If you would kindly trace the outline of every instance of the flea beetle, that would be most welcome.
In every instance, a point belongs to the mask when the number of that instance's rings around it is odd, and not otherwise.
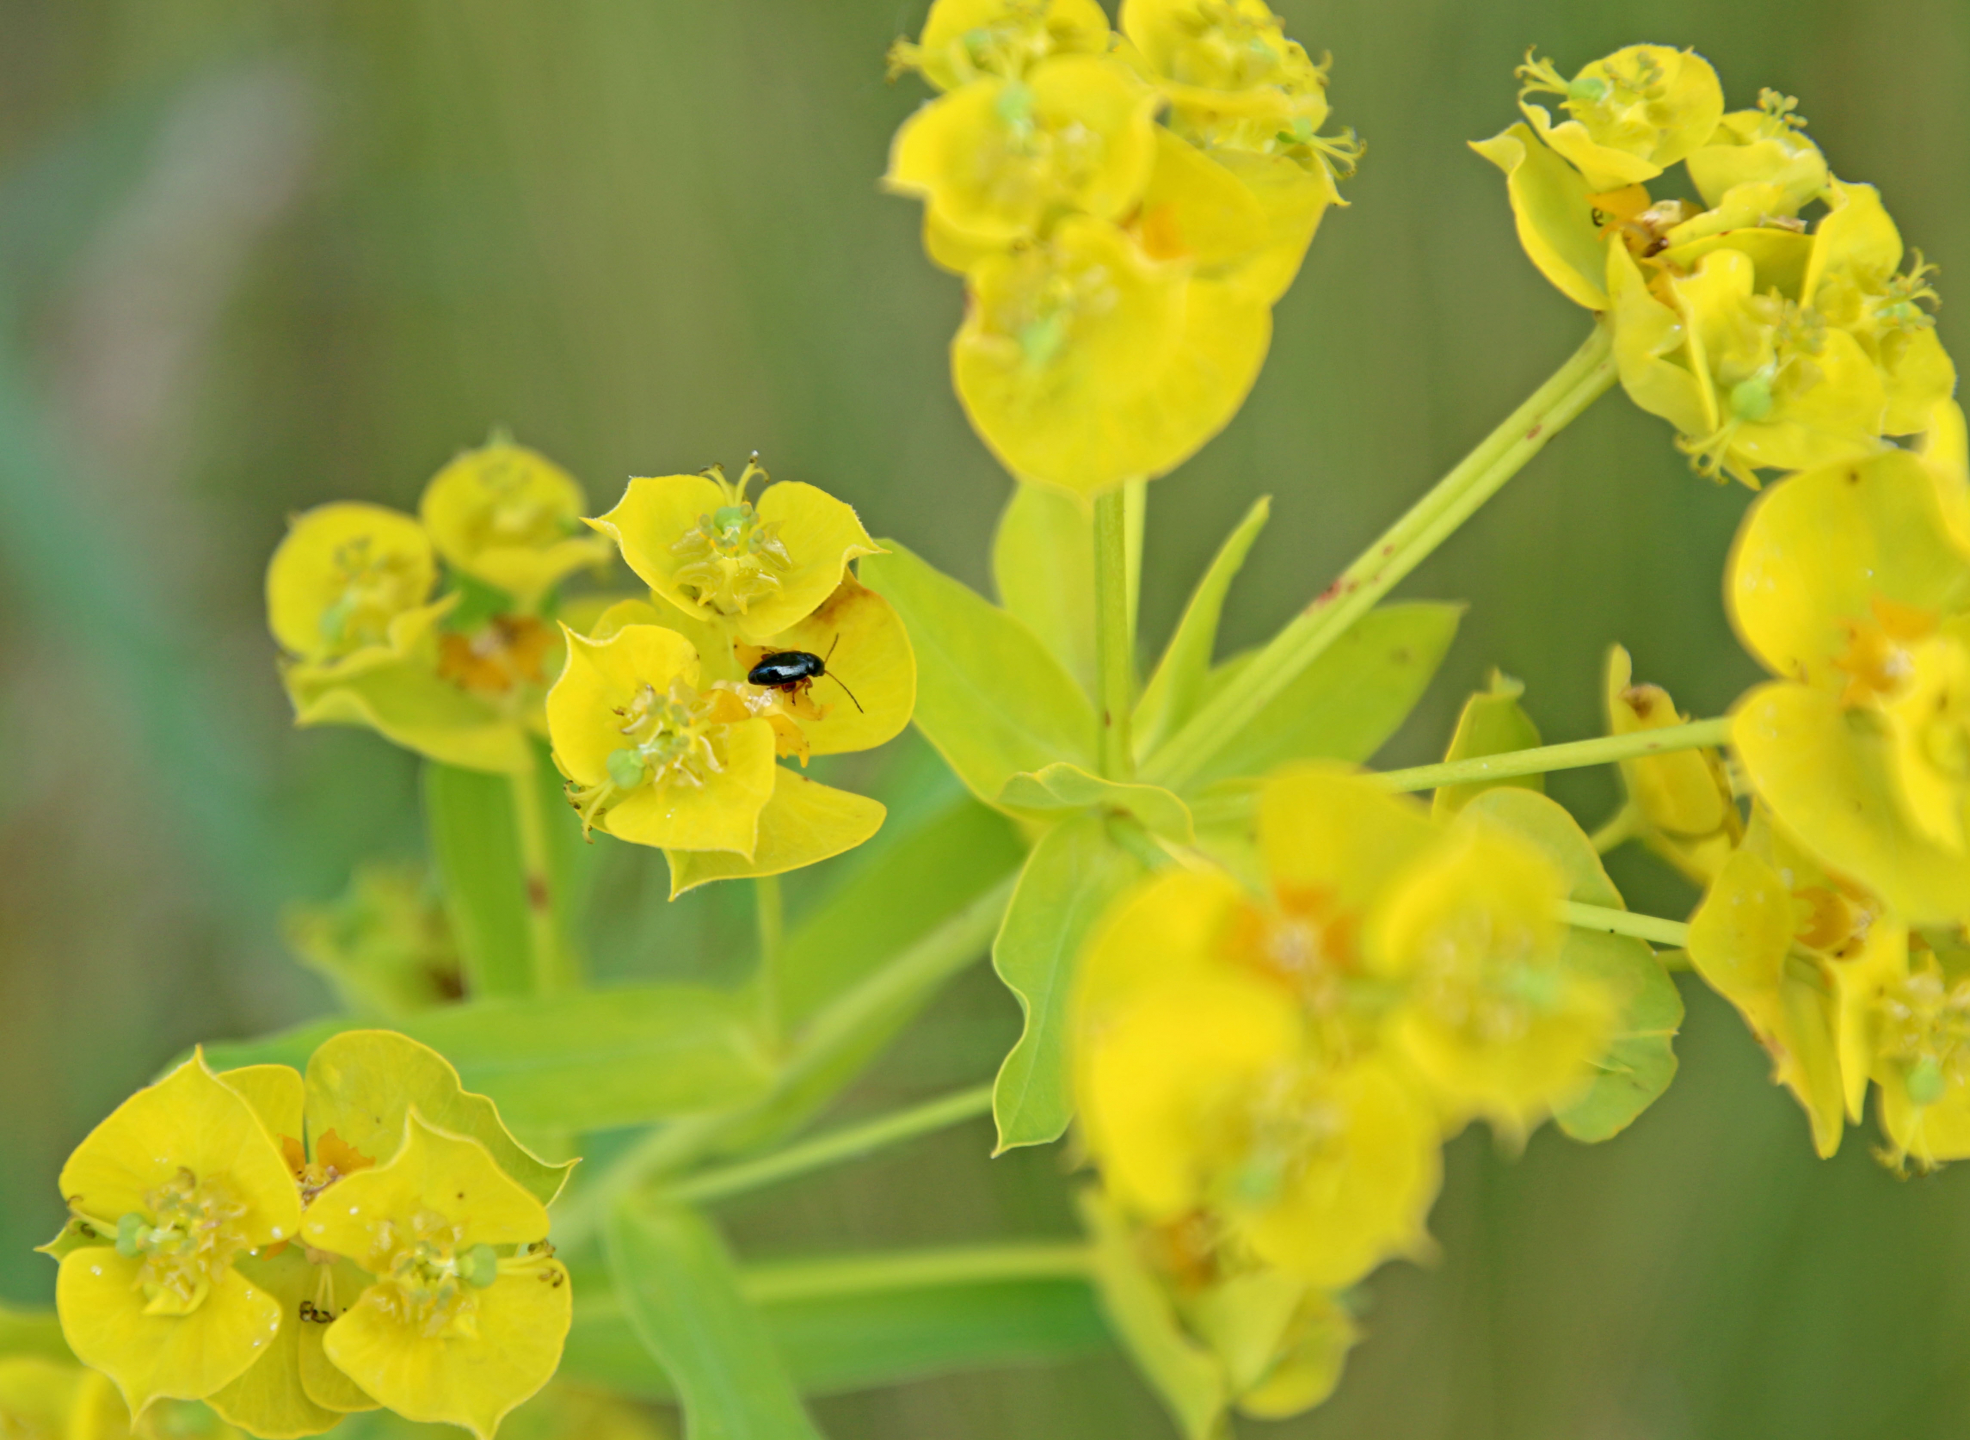
[[[863,709],[853,693],[839,677],[828,672],[826,664],[840,638],[837,634],[825,657],[804,651],[777,651],[764,654],[747,674],[747,683],[758,687],[775,689],[789,696],[795,696],[806,691],[817,678],[833,678],[861,713]]]

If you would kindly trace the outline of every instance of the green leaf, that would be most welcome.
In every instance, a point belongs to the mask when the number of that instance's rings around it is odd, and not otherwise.
[[[801,1394],[813,1396],[886,1386],[959,1371],[1057,1362],[1101,1351],[1110,1342],[1091,1289],[1083,1279],[1019,1278],[812,1298],[755,1298],[755,1304]],[[636,1339],[609,1278],[599,1273],[574,1277],[575,1312],[560,1374],[565,1378],[653,1400],[675,1399],[668,1378]],[[755,1293],[752,1277],[741,1271],[741,1293]]]
[[[1140,862],[1114,845],[1100,816],[1080,816],[1056,826],[1043,837],[1027,859],[993,948],[994,969],[1020,1002],[1024,1018],[1023,1032],[999,1070],[993,1095],[999,1150],[1054,1141],[1064,1132],[1072,1116],[1066,1030],[1075,963],[1084,940],[1118,894],[1143,873]]]
[[[1050,487],[1020,482],[1001,517],[991,554],[994,582],[1004,608],[1029,627],[1089,695],[1095,692],[1093,544],[1092,509],[1084,499]]]
[[[471,996],[478,998],[527,995],[531,987],[532,969],[524,875],[508,777],[427,761],[423,773],[427,835]]]
[[[1186,1440],[1222,1440],[1228,1433],[1225,1414],[1230,1401],[1228,1380],[1222,1362],[1207,1348],[1183,1331],[1163,1286],[1143,1267],[1130,1226],[1096,1190],[1086,1189],[1080,1196],[1081,1213],[1095,1245],[1094,1271],[1099,1301],[1112,1331],[1175,1420]]]
[[[919,666],[915,723],[977,797],[993,804],[1011,775],[1063,759],[1092,767],[1095,753],[1095,716],[1086,695],[1028,626],[954,580],[943,575],[893,541],[884,541],[890,552],[860,560],[862,581],[891,601],[908,628]]]
[[[1450,646],[1462,613],[1462,606],[1427,601],[1382,606],[1368,612],[1235,735],[1228,738],[1184,790],[1187,795],[1215,781],[1262,775],[1281,764],[1294,759],[1328,758],[1358,763],[1370,759],[1415,707]],[[1235,683],[1236,669],[1251,662],[1241,655],[1212,672],[1211,685]]]
[[[1109,781],[1067,762],[1057,762],[1040,770],[1011,776],[997,799],[1007,809],[1055,815],[1092,809],[1130,814],[1151,832],[1181,844],[1194,843],[1193,821],[1188,807],[1175,794],[1158,786]]]
[[[692,1210],[624,1202],[610,1215],[605,1246],[631,1328],[669,1376],[684,1410],[686,1440],[823,1440],[806,1413],[768,1327],[740,1291],[739,1275],[720,1237],[703,1217]]]
[[[644,1123],[747,1103],[766,1092],[773,1072],[759,1050],[748,1002],[725,991],[682,985],[658,985],[527,999],[471,1002],[407,1019],[399,1029],[443,1054],[458,1070],[466,1088],[495,1100],[505,1121],[523,1129],[589,1130]],[[258,1041],[207,1046],[206,1057],[215,1070],[260,1063],[281,1063],[304,1069],[313,1050],[330,1036],[362,1026],[343,1021],[317,1022]]]
[[[1210,690],[1211,668],[1223,603],[1230,585],[1241,568],[1250,549],[1269,518],[1270,497],[1261,497],[1222,545],[1192,595],[1138,703],[1133,718],[1133,739],[1139,761],[1186,724]]]
[[[1537,726],[1519,703],[1524,691],[1523,683],[1494,668],[1490,673],[1487,690],[1474,693],[1465,704],[1444,759],[1450,762],[1539,747],[1543,743]],[[1536,775],[1474,782],[1437,788],[1432,801],[1432,815],[1440,819],[1454,815],[1479,794],[1498,787],[1513,787],[1544,793],[1544,776]]]
[[[1608,1051],[1597,1061],[1600,1073],[1587,1091],[1554,1116],[1561,1130],[1578,1141],[1597,1144],[1618,1134],[1669,1087],[1678,1067],[1672,1044],[1685,1012],[1679,991],[1648,943],[1638,939],[1573,928],[1565,941],[1561,963],[1608,985],[1617,996],[1622,1016]],[[1505,826],[1535,844],[1562,869],[1575,902],[1619,909],[1627,908],[1588,838],[1565,809],[1544,796],[1517,788],[1496,788],[1471,800],[1468,811]]]

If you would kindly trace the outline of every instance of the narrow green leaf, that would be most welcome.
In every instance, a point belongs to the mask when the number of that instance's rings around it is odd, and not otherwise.
[[[1448,762],[1540,747],[1543,742],[1539,729],[1519,703],[1524,691],[1523,683],[1494,668],[1490,673],[1487,690],[1474,693],[1466,702],[1444,758]],[[1440,819],[1453,815],[1480,794],[1502,785],[1544,793],[1544,777],[1537,774],[1437,788],[1432,801],[1432,814]]]
[[[747,1103],[766,1092],[773,1072],[759,1050],[748,1003],[727,992],[692,986],[668,985],[585,992],[551,997],[470,1002],[407,1019],[399,1030],[439,1051],[457,1067],[466,1089],[492,1098],[507,1121],[517,1127],[586,1130],[645,1123]],[[316,1022],[263,1040],[205,1047],[207,1060],[217,1070],[258,1063],[282,1063],[305,1069],[309,1054],[329,1036],[362,1026],[351,1021]]]
[[[1054,1363],[1103,1350],[1110,1341],[1090,1286],[1082,1279],[1021,1278],[818,1298],[757,1301],[756,1306],[801,1394],[813,1396],[893,1385],[943,1374],[1005,1366]],[[575,1277],[575,1320],[564,1351],[562,1377],[653,1400],[676,1398],[667,1376],[638,1341],[607,1276],[599,1273]],[[749,1286],[741,1271],[742,1294]]]
[[[1020,1002],[1025,1020],[1020,1038],[1007,1056],[997,1076],[993,1102],[999,1150],[1054,1141],[1064,1132],[1073,1114],[1066,1049],[1067,1012],[1078,953],[1085,938],[1115,897],[1142,873],[1142,864],[1110,842],[1100,816],[1082,816],[1063,822],[1041,838],[1026,862],[993,948],[994,969]]]
[[[1650,946],[1642,940],[1576,928],[1569,931],[1562,954],[1562,964],[1608,984],[1618,998],[1622,1017],[1608,1051],[1598,1061],[1599,1074],[1590,1088],[1554,1117],[1561,1130],[1578,1141],[1597,1144],[1618,1134],[1669,1087],[1678,1066],[1672,1043],[1685,1013],[1679,990]],[[1509,828],[1540,847],[1569,880],[1571,900],[1611,908],[1627,908],[1588,838],[1565,809],[1544,796],[1517,788],[1496,788],[1471,800],[1468,810]]]
[[[508,777],[427,761],[423,770],[427,834],[466,977],[468,993],[476,998],[525,995],[530,991],[532,971],[524,877]]]
[[[1140,699],[1133,718],[1133,738],[1138,760],[1147,756],[1189,719],[1209,691],[1211,666],[1224,599],[1250,549],[1269,518],[1270,497],[1261,497],[1222,545],[1195,589]]]
[[[1095,753],[1095,716],[1087,696],[1025,623],[937,571],[893,541],[882,541],[891,553],[861,559],[861,578],[894,605],[909,630],[918,663],[916,724],[978,798],[992,804],[1011,775],[1064,759],[1092,767]]]
[[[738,1272],[715,1229],[694,1210],[624,1202],[610,1215],[605,1247],[631,1327],[670,1378],[684,1411],[686,1440],[823,1440],[806,1413],[768,1327],[742,1294]]]
[[[1375,753],[1416,706],[1448,650],[1462,613],[1462,606],[1429,602],[1408,602],[1371,609],[1235,735],[1228,737],[1183,793],[1188,794],[1215,781],[1261,775],[1289,760],[1323,758],[1363,763]],[[1219,687],[1221,675],[1250,663],[1249,657],[1236,657],[1213,672],[1211,686]]]
[[[1176,795],[1158,786],[1110,781],[1064,761],[1010,777],[1000,794],[999,803],[1007,809],[1055,814],[1097,809],[1131,815],[1152,832],[1179,843],[1194,843],[1194,831],[1189,808]]]
[[[1208,1349],[1182,1330],[1167,1294],[1142,1264],[1133,1232],[1100,1193],[1090,1187],[1080,1195],[1081,1215],[1094,1243],[1094,1272],[1100,1305],[1112,1331],[1175,1420],[1185,1440],[1222,1440],[1228,1433],[1226,1414],[1230,1401],[1228,1378],[1221,1362]]]
[[[1003,607],[1030,628],[1090,696],[1095,690],[1093,546],[1092,510],[1083,499],[1051,487],[1018,482],[995,533],[992,557],[993,579]]]

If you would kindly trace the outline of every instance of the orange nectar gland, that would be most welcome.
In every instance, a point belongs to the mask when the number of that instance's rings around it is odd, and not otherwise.
[[[144,1201],[152,1220],[133,1212],[122,1216],[114,1227],[116,1251],[127,1259],[141,1259],[137,1285],[145,1299],[144,1314],[179,1317],[194,1312],[247,1244],[239,1223],[248,1208],[217,1181],[199,1179],[189,1168],[181,1168],[173,1179],[145,1194]]]
[[[1315,887],[1277,891],[1274,908],[1248,902],[1241,906],[1228,931],[1228,946],[1241,960],[1291,987],[1313,1015],[1325,1018],[1345,1008],[1349,981],[1358,968],[1359,917],[1341,911],[1330,892]]]
[[[715,465],[702,472],[725,489],[729,502],[705,516],[670,547],[672,553],[687,560],[677,571],[674,580],[688,591],[700,606],[712,607],[722,614],[744,614],[751,603],[780,591],[782,575],[793,567],[793,560],[778,536],[778,522],[761,521],[744,493],[755,476],[765,482],[771,479],[755,458],[749,462],[736,485],[726,480],[721,467]]]
[[[310,1161],[301,1142],[291,1137],[282,1137],[281,1144],[283,1157],[295,1177],[303,1207],[310,1205],[321,1193],[340,1179],[359,1170],[373,1168],[375,1161],[341,1139],[336,1130],[330,1129],[316,1142],[316,1159]]]
[[[1833,662],[1848,678],[1842,694],[1842,704],[1851,707],[1892,696],[1905,687],[1915,669],[1910,647],[1936,631],[1939,617],[1935,611],[1896,602],[1878,594],[1871,598],[1872,621],[1845,621],[1849,644]]]
[[[528,616],[495,615],[474,633],[447,632],[440,636],[438,666],[440,676],[469,693],[494,701],[504,698],[520,686],[542,687],[548,682],[541,665],[555,643],[554,633],[545,623]]]
[[[618,728],[630,743],[610,752],[606,762],[609,778],[599,784],[571,789],[570,802],[581,814],[585,836],[602,810],[645,783],[659,789],[675,783],[701,789],[710,777],[725,770],[713,742],[713,730],[751,718],[752,711],[743,698],[720,685],[702,693],[679,677],[662,694],[646,681],[629,704],[612,712],[625,722]]]

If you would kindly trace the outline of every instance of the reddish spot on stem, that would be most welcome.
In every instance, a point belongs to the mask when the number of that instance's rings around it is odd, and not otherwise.
[[[1385,543],[1382,547],[1381,553],[1385,557],[1392,555],[1395,551],[1395,547],[1393,543]]]
[[[527,897],[529,906],[536,911],[546,911],[550,905],[550,893],[548,884],[544,877],[530,874],[527,878]]]
[[[1525,435],[1526,441],[1531,441],[1537,438],[1543,431],[1543,423],[1537,423]]]

